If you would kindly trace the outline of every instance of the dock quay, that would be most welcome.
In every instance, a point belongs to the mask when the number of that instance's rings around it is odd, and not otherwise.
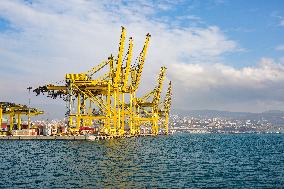
[[[92,141],[97,140],[105,140],[119,138],[123,138],[142,137],[151,136],[155,136],[157,135],[149,134],[142,134],[144,135],[134,136],[129,135],[121,136],[113,136],[115,135],[107,136],[91,136],[93,135],[87,136],[82,135],[80,136],[44,136],[40,135],[34,136],[0,136],[0,140],[88,140]]]

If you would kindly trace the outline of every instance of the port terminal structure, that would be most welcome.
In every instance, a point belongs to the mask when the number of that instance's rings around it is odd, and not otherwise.
[[[80,133],[80,129],[86,127],[91,127],[96,123],[98,126],[98,131],[99,135],[110,136],[136,136],[141,135],[142,126],[144,130],[143,134],[147,133],[150,135],[158,135],[159,132],[167,135],[169,132],[169,114],[171,105],[172,93],[172,85],[170,81],[168,87],[165,97],[162,101],[161,97],[162,89],[166,72],[166,67],[161,67],[160,72],[157,79],[157,83],[153,90],[140,97],[136,96],[137,90],[139,86],[147,52],[149,42],[151,35],[148,33],[142,50],[133,65],[132,62],[133,38],[129,37],[127,53],[124,53],[126,40],[126,30],[123,26],[120,38],[118,54],[116,58],[111,54],[105,61],[85,72],[77,74],[66,74],[64,79],[60,85],[49,84],[37,87],[33,90],[37,95],[44,94],[54,99],[61,98],[66,102],[67,110],[66,114],[67,122],[67,129],[69,133],[74,134]]]
[[[28,120],[28,128],[31,128],[31,122],[30,118],[44,113],[44,112],[35,108],[32,108],[25,105],[17,104],[9,102],[0,102],[0,125],[2,126],[4,116],[8,116],[9,118],[9,125],[8,130],[9,132],[13,130],[14,128],[14,124],[15,116],[17,116],[17,130],[21,130],[21,120],[22,116],[27,116]]]

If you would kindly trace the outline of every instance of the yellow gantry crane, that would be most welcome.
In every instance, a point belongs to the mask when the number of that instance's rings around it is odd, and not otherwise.
[[[165,78],[166,67],[162,67],[158,76],[157,82],[157,86],[151,91],[140,98],[136,98],[136,103],[139,115],[144,115],[137,118],[136,118],[140,123],[141,125],[142,123],[143,122],[151,122],[152,127],[151,129],[152,133],[157,135],[158,133],[158,129],[159,111],[159,107],[161,95],[163,84],[163,82]]]
[[[168,89],[167,90],[166,95],[162,103],[161,104],[162,107],[159,110],[159,115],[160,119],[165,119],[163,120],[159,120],[162,122],[164,121],[164,124],[165,134],[168,134],[169,132],[169,116],[172,100],[172,87],[171,80],[168,85]]]
[[[124,53],[125,46],[126,30],[122,27],[117,58],[111,55],[103,62],[86,72],[77,74],[66,74],[64,84],[62,85],[54,85],[50,84],[36,88],[34,91],[37,95],[47,93],[49,97],[55,98],[62,97],[67,103],[67,110],[66,115],[68,119],[68,130],[72,133],[79,132],[81,128],[88,126],[98,125],[99,134],[106,135],[126,135],[124,134],[136,135],[140,134],[140,126],[143,121],[149,121],[153,124],[152,131],[153,134],[158,134],[158,121],[161,115],[159,107],[161,92],[166,68],[162,66],[157,86],[151,94],[153,97],[151,108],[151,112],[147,112],[150,116],[146,117],[141,115],[143,113],[140,109],[145,109],[143,103],[144,98],[136,98],[136,94],[139,86],[147,52],[149,41],[151,36],[148,33],[142,49],[133,66],[131,63],[132,59],[133,40],[130,36],[127,52]],[[146,109],[144,113],[148,111]]]
[[[9,116],[9,131],[13,130],[14,128],[14,120],[16,115],[17,117],[17,129],[20,130],[21,130],[21,116],[25,116],[24,115],[28,117],[28,128],[30,128],[30,124],[31,124],[30,118],[33,116],[35,116],[45,113],[35,108],[31,108],[26,106],[27,105],[23,105],[7,102],[0,102],[0,124],[2,127],[3,117],[4,116]]]

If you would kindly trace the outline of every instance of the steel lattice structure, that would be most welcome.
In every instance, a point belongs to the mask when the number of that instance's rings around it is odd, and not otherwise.
[[[96,122],[99,126],[99,132],[103,135],[123,135],[127,134],[134,135],[139,135],[141,130],[141,125],[151,125],[149,129],[151,133],[157,135],[160,127],[164,129],[166,134],[168,134],[168,121],[172,95],[171,88],[171,82],[164,100],[165,101],[161,101],[161,95],[163,83],[165,76],[166,68],[162,66],[158,79],[157,85],[154,90],[139,98],[136,95],[144,65],[150,38],[150,34],[146,34],[146,39],[142,50],[133,65],[131,65],[133,44],[133,39],[130,37],[127,51],[124,56],[126,29],[122,26],[118,54],[116,60],[112,55],[107,59],[87,72],[76,74],[66,74],[65,78],[64,85],[56,85],[50,84],[39,87],[33,90],[37,95],[47,93],[49,97],[53,98],[62,97],[67,103],[67,110],[66,115],[68,119],[68,130],[73,133],[79,131],[81,127],[91,126]],[[99,72],[106,71],[103,73]]]

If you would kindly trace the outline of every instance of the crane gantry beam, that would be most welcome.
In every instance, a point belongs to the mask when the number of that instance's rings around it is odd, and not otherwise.
[[[17,114],[17,129],[20,130],[21,130],[21,116],[25,115],[28,116],[28,119],[32,116],[36,116],[45,113],[35,108],[31,108],[26,106],[27,105],[23,105],[7,102],[0,102],[0,126],[2,126],[3,118],[5,115],[9,116],[9,123],[10,121],[9,131],[13,130],[14,126],[14,118]],[[28,128],[30,128],[30,121],[28,120]]]

